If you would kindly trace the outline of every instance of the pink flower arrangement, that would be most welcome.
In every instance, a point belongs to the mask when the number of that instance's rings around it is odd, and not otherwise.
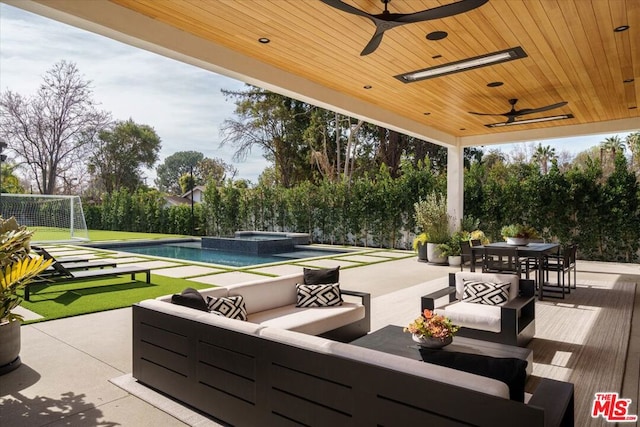
[[[421,315],[402,330],[405,332],[409,332],[415,335],[423,337],[432,337],[444,340],[455,335],[455,333],[459,330],[459,326],[454,325],[451,320],[441,315],[435,314],[432,310],[425,309]]]

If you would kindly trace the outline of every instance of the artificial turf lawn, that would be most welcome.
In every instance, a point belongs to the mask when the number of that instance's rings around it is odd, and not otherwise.
[[[190,236],[156,233],[131,232],[100,230],[89,230],[89,239],[92,241],[119,240],[124,240],[145,239],[149,240],[165,238],[179,238],[190,237]]]
[[[30,297],[31,301],[23,301],[21,306],[44,317],[34,321],[24,321],[30,323],[119,308],[128,307],[137,302],[147,299],[169,294],[178,293],[188,287],[199,289],[211,287],[211,285],[180,279],[151,274],[151,284],[143,280],[132,281],[129,275],[99,280],[62,282],[49,285],[32,285]]]
[[[166,238],[182,238],[190,236],[154,233],[130,232],[103,230],[89,230],[88,235],[91,241],[129,240],[142,239],[149,239],[147,240]],[[54,229],[49,229],[45,227],[35,227],[35,232],[32,239],[32,242],[60,241],[70,240],[69,232],[64,232]]]

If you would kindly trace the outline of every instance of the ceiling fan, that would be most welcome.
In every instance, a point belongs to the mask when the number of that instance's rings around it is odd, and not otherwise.
[[[348,13],[365,17],[371,20],[375,24],[376,29],[374,34],[369,42],[360,54],[362,56],[370,54],[377,49],[381,42],[385,31],[401,25],[443,18],[454,15],[467,12],[480,6],[486,3],[489,0],[460,0],[456,2],[418,12],[406,14],[396,13],[392,13],[388,11],[388,5],[392,0],[380,0],[384,5],[384,11],[379,14],[370,14],[345,3],[341,0],[321,0],[323,3]]]
[[[519,110],[516,110],[515,106],[519,99],[510,99],[509,102],[511,106],[511,110],[505,113],[488,113],[470,112],[468,113],[476,115],[495,116],[502,116],[507,117],[507,121],[504,123],[506,124],[515,122],[517,118],[521,116],[550,110],[559,108],[569,103],[565,101],[550,105],[542,107],[536,108],[527,108]]]

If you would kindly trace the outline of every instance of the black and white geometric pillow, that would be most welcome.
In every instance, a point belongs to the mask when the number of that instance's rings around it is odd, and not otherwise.
[[[247,313],[243,298],[242,296],[218,297],[213,297],[207,296],[207,304],[209,311],[232,319],[236,319],[246,321],[247,319]]]
[[[326,284],[312,285],[298,284],[296,285],[297,295],[297,300],[296,307],[302,307],[306,308],[315,307],[320,307],[337,306],[342,305],[343,300],[342,299],[338,282],[333,284]]]
[[[509,295],[510,283],[500,283],[486,282],[471,280],[464,280],[464,290],[463,301],[466,302],[477,303],[489,305],[501,305],[505,303],[509,300]]]

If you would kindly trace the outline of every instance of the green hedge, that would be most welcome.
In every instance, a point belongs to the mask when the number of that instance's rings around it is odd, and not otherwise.
[[[481,227],[492,240],[500,240],[499,229],[509,223],[526,223],[538,229],[546,239],[578,243],[581,258],[594,260],[638,262],[640,245],[640,191],[635,174],[628,170],[626,160],[619,154],[614,172],[605,177],[597,160],[588,161],[586,165],[561,172],[555,164],[545,176],[537,166],[522,163],[486,165],[475,163],[465,172],[465,214],[481,219]],[[350,183],[325,181],[316,184],[304,182],[292,188],[257,186],[253,188],[237,188],[230,184],[220,187],[208,185],[205,191],[205,203],[194,205],[194,235],[230,236],[237,230],[291,231],[309,233],[314,242],[336,244],[354,244],[360,246],[410,248],[415,229],[412,204],[433,191],[446,192],[446,176],[432,174],[427,168],[404,165],[401,177],[393,180],[384,165],[376,176],[365,176]],[[130,193],[124,190],[105,196],[100,205],[89,205],[86,211],[87,227],[94,229],[183,234],[192,234],[191,209],[189,205],[167,207],[163,196],[156,191]]]

